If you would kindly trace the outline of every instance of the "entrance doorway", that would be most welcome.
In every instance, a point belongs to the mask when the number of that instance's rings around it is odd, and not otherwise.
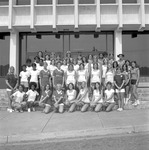
[[[29,58],[33,61],[34,57],[37,55],[38,51],[42,51],[45,54],[53,52],[57,55],[57,54],[61,56],[62,58],[66,56],[65,55],[67,51],[71,51],[71,52],[74,58],[75,57],[79,54],[85,55],[86,56],[89,54],[100,53],[101,52],[113,53],[114,49],[114,33],[111,31],[97,32],[99,33],[95,32],[89,31],[91,32],[61,32],[55,33],[51,32],[47,32],[27,33],[20,33],[20,52],[21,56],[20,59],[20,63],[21,65],[25,64],[26,59]]]

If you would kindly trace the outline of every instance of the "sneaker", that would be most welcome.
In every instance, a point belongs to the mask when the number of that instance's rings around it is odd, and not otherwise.
[[[140,105],[140,101],[138,100],[136,100],[136,102],[139,106]]]
[[[136,106],[139,104],[136,102],[135,102],[131,105]]]
[[[35,112],[35,108],[33,106],[32,111]]]
[[[9,109],[9,112],[12,113],[14,111],[11,109]]]
[[[31,110],[32,109],[28,108],[28,112],[31,112]]]
[[[10,112],[10,108],[7,108],[7,111]]]
[[[121,108],[118,108],[117,111],[120,111]]]

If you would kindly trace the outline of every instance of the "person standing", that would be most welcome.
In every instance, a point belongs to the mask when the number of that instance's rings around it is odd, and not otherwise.
[[[136,101],[132,104],[135,105],[139,105],[140,103],[139,99],[138,98],[137,87],[139,83],[140,75],[140,71],[138,67],[137,68],[137,64],[136,61],[132,61],[131,64],[132,69],[131,70],[131,75],[130,79],[132,91],[131,93],[135,100]]]
[[[44,62],[43,70],[41,70],[39,74],[40,80],[40,84],[41,90],[43,93],[45,85],[49,84],[51,88],[51,76],[50,72],[47,68],[48,65],[47,62]]]
[[[12,65],[9,69],[8,73],[7,73],[5,81],[7,86],[7,89],[6,89],[8,97],[9,103],[8,101],[8,106],[7,111],[12,112],[13,111],[12,106],[12,101],[10,97],[15,91],[17,89],[18,83],[18,78],[16,74],[15,73],[15,69]]]
[[[121,69],[119,66],[116,71],[116,73],[114,77],[114,80],[115,90],[117,94],[118,98],[118,107],[120,107],[116,110],[121,111],[124,109],[124,102],[125,88],[124,86],[125,82],[125,76],[121,73]]]

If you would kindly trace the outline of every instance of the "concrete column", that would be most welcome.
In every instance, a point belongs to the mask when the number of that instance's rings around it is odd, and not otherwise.
[[[78,13],[79,13],[78,10],[78,0],[76,0],[74,1],[75,9],[75,14],[74,12],[75,18],[75,29],[78,29],[79,20]]]
[[[138,3],[140,3],[140,15],[141,25],[139,30],[144,30],[145,26],[145,9],[144,0],[137,0]]]
[[[34,8],[37,3],[37,0],[31,0],[30,13],[31,11],[30,15],[31,13],[31,23],[30,28],[33,29],[34,29],[34,23],[35,13],[35,9]]]
[[[56,16],[56,10],[57,0],[53,0],[52,2],[53,6],[53,29],[56,30],[56,21],[57,23]]]
[[[11,31],[10,34],[10,49],[9,60],[9,64],[10,66],[14,66],[17,74],[19,70],[19,33],[16,31]]]
[[[114,56],[115,60],[119,60],[118,59],[117,55],[120,54],[122,54],[122,31],[120,30],[115,30],[114,33]]]
[[[14,16],[13,9],[13,5],[17,4],[16,3],[16,0],[9,0],[9,22],[8,29],[12,29],[13,21]]]
[[[116,1],[118,5],[118,14],[119,26],[118,27],[119,29],[123,27],[123,20],[122,22],[123,15],[122,17],[123,12],[122,7],[122,0],[116,0]]]
[[[100,15],[100,0],[96,0],[96,17],[97,27],[95,28],[99,29],[100,27],[101,18]]]

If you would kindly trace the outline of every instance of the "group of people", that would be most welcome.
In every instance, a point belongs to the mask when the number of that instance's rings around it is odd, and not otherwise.
[[[25,64],[22,66],[22,70],[17,77],[15,73],[15,68],[11,66],[8,73],[6,77],[7,92],[9,99],[9,106],[8,111],[10,112],[14,111],[21,112],[27,110],[28,112],[35,111],[36,106],[39,106],[43,108],[43,112],[47,114],[52,111],[56,112],[63,113],[64,111],[73,112],[77,110],[83,112],[88,111],[88,110],[97,112],[104,111],[108,112],[113,110],[117,106],[118,106],[117,110],[120,111],[124,110],[124,105],[130,104],[135,105],[140,105],[137,92],[137,88],[139,81],[140,73],[138,65],[135,61],[124,60],[124,55],[120,54],[117,56],[119,60],[115,61],[113,55],[105,53],[100,53],[97,55],[90,55],[87,57],[79,55],[75,58],[72,57],[70,51],[68,51],[65,58],[63,59],[53,53],[51,55],[47,54],[44,57],[41,50],[35,58],[33,63],[31,59],[27,59]]]

